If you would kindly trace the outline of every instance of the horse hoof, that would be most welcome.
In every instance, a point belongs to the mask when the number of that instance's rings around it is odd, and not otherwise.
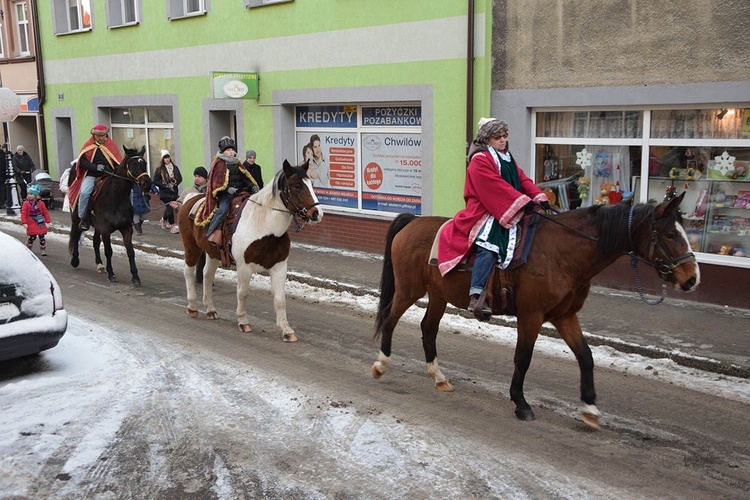
[[[238,324],[238,330],[241,332],[248,333],[253,331],[251,325],[249,324]]]
[[[212,320],[218,320],[219,318],[218,313],[215,311],[207,311],[206,316],[207,319]]]
[[[198,311],[196,310],[192,310],[188,308],[187,310],[187,314],[191,317],[193,318],[197,318],[198,314]]]
[[[453,385],[450,381],[446,380],[441,382],[436,383],[436,389],[440,391],[447,392],[451,392],[455,389]]]
[[[375,379],[379,379],[381,378],[383,374],[374,363],[372,367],[371,366],[371,371],[372,375]]]
[[[102,274],[104,274],[106,271],[105,267],[98,265],[97,268],[97,273]]]
[[[582,402],[579,409],[583,422],[595,430],[600,430],[599,417],[601,414],[597,407],[593,404],[589,404]]]
[[[282,337],[283,342],[287,342],[291,343],[293,342],[297,342],[297,336],[293,333],[286,333],[288,334],[283,334]]]
[[[530,409],[516,409],[515,414],[519,420],[527,421],[531,421],[535,420],[535,416],[532,410]]]
[[[138,279],[132,279],[131,282],[133,286],[141,286],[141,281]]]
[[[108,277],[108,281],[111,283],[114,283],[119,282],[119,281],[115,275],[110,276],[112,277]]]
[[[596,430],[600,430],[599,416],[589,413],[583,413],[582,411],[581,416],[583,422],[593,429]]]
[[[79,259],[75,258],[72,258],[70,263],[73,268],[78,268],[78,267],[80,263]]]

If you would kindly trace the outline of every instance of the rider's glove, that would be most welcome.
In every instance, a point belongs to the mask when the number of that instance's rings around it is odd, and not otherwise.
[[[228,187],[227,189],[227,193],[231,195],[233,195],[237,193],[237,188],[233,187]]]
[[[525,206],[524,204],[523,210],[526,212],[534,212],[536,204],[534,201],[529,201]]]
[[[106,170],[106,166],[102,164],[97,164],[96,166],[96,170],[99,172],[103,172]]]
[[[548,201],[541,201],[540,204],[542,208],[546,211],[551,211],[553,210],[551,206]]]

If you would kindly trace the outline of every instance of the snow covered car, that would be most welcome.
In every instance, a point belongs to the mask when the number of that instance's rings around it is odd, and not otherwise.
[[[0,361],[38,353],[56,346],[67,329],[68,315],[63,306],[62,294],[55,279],[43,263],[21,242],[10,235],[0,232]]]

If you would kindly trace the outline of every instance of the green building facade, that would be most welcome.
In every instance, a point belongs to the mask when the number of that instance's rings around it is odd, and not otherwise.
[[[490,83],[489,38],[491,2],[380,0],[376,2],[235,0],[47,0],[39,3],[39,24],[47,99],[44,108],[50,171],[58,175],[74,159],[94,124],[101,123],[111,127],[111,135],[118,144],[139,148],[145,144],[151,173],[157,166],[163,150],[168,150],[188,181],[197,165],[209,166],[222,135],[235,138],[240,155],[253,148],[267,181],[285,160],[300,164],[305,146],[318,136],[325,161],[315,182],[318,195],[340,225],[354,217],[386,222],[399,212],[451,215],[462,207],[466,147],[479,116],[489,113]]]

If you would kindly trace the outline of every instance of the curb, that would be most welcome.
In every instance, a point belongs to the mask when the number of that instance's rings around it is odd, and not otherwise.
[[[676,351],[671,351],[653,346],[644,346],[585,332],[584,335],[589,345],[610,347],[620,352],[628,354],[635,354],[652,359],[669,359],[681,366],[718,374],[746,379],[750,379],[750,368],[745,368],[740,366],[703,357],[693,356]],[[379,291],[360,286],[341,283],[331,279],[318,277],[289,271],[287,275],[288,279],[314,287],[327,289],[337,292],[346,292],[356,296],[366,296],[379,297]],[[166,257],[183,258],[183,252],[174,249],[159,247],[149,244],[133,241],[134,248],[144,252]],[[489,323],[496,325],[515,328],[516,324],[515,318],[507,316],[493,316]],[[543,325],[540,334],[552,338],[561,339],[554,327]],[[468,311],[464,311],[449,305],[446,314],[454,314],[469,318],[473,317]],[[49,230],[54,233],[69,234],[69,228],[54,223],[49,225]],[[1,214],[0,220],[11,222],[20,225],[20,220],[15,216],[8,216]],[[421,308],[426,308],[427,304],[426,299],[420,299],[415,305]],[[122,240],[113,238],[111,243],[122,247]],[[89,234],[84,232],[86,239],[91,240]]]

